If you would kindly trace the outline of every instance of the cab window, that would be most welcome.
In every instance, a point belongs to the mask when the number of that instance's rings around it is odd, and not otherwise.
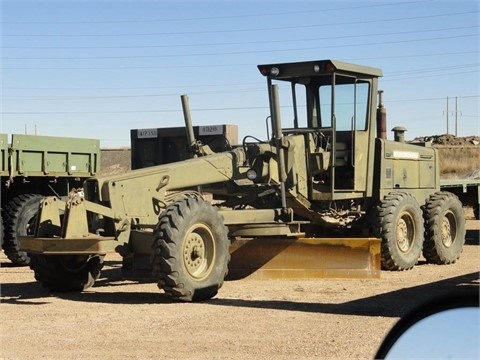
[[[334,92],[332,94],[332,85],[324,85],[319,87],[320,106],[322,125],[324,127],[332,126],[332,113],[336,121],[336,131],[349,130],[367,130],[367,128],[369,82],[356,81],[354,79],[337,76],[337,83],[334,88]],[[332,98],[334,98],[335,106],[332,108]]]

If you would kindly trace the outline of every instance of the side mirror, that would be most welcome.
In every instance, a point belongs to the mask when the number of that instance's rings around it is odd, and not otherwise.
[[[457,293],[435,299],[421,306],[399,320],[387,335],[376,354],[375,359],[414,358],[423,358],[448,359],[457,358],[480,359],[480,322],[479,289],[475,286],[469,287]]]

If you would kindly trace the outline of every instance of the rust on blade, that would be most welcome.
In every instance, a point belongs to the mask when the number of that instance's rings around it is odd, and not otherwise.
[[[380,239],[370,238],[280,238],[273,239],[265,238],[257,239],[238,239],[233,242],[230,248],[231,258],[228,279],[233,280],[247,277],[257,279],[270,279],[281,278],[285,279],[312,278],[380,278]]]

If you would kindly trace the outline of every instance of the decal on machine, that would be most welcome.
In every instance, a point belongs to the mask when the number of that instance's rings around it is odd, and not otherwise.
[[[150,128],[152,129],[138,129],[137,132],[137,136],[139,139],[142,138],[157,138],[158,136],[158,129],[154,128]]]
[[[397,150],[393,151],[393,156],[394,158],[409,159],[419,159],[419,154],[418,152],[404,151],[400,151]]]
[[[209,126],[199,126],[199,134],[200,136],[207,135],[219,135],[223,134],[223,126],[221,125],[211,125]]]

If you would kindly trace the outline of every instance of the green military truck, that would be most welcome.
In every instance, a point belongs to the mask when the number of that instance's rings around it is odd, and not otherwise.
[[[62,137],[12,134],[10,144],[8,134],[0,134],[0,169],[1,185],[0,189],[1,201],[0,237],[3,250],[12,263],[19,266],[28,265],[30,260],[26,252],[20,251],[17,236],[22,235],[30,235],[33,229],[40,200],[46,196],[55,196],[59,198],[66,198],[69,193],[80,190],[85,179],[94,175],[98,172],[100,165],[100,151],[99,140]]]

